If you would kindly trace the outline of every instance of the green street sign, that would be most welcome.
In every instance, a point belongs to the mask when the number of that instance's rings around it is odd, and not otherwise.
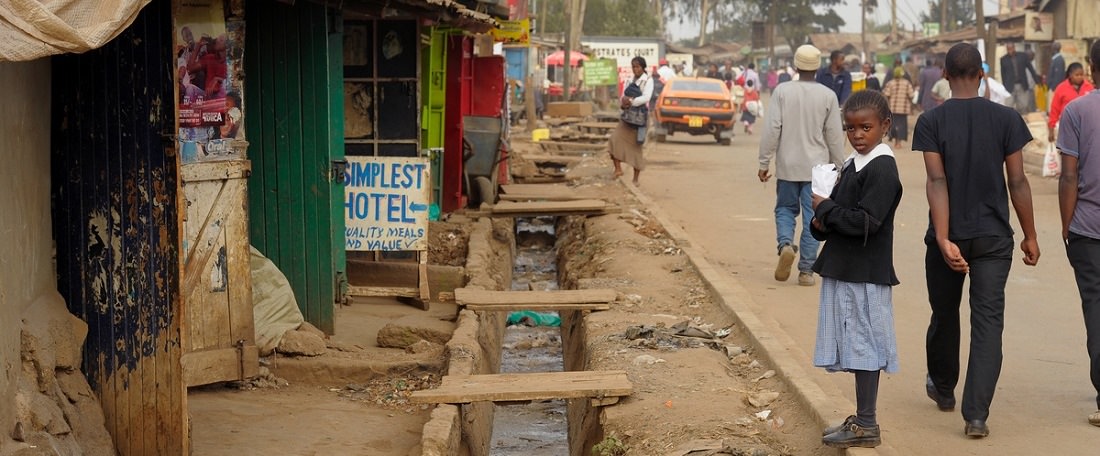
[[[619,81],[618,78],[618,69],[616,60],[610,59],[594,59],[583,62],[584,80],[586,85],[591,86],[617,85]]]

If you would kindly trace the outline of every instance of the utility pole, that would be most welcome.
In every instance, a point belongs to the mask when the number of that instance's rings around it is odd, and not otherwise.
[[[860,61],[862,63],[866,63],[869,56],[867,45],[866,28],[867,19],[866,21],[867,9],[867,0],[861,0],[861,53],[862,53]]]
[[[899,40],[897,34],[898,33],[897,26],[897,13],[896,6],[897,0],[890,0],[891,4],[891,42],[896,44]]]
[[[658,21],[658,34],[662,39],[666,37],[666,22],[663,13],[663,0],[654,0],[654,8]]]
[[[976,20],[975,27],[978,39],[983,41],[984,47],[983,51],[987,60],[991,59],[989,51],[989,41],[986,36],[984,18],[984,0],[975,0],[975,12]]]
[[[709,0],[701,0],[701,20],[700,35],[698,41],[698,46],[701,47],[706,45],[707,38],[706,34],[708,23],[708,16]]]
[[[947,27],[948,23],[947,18],[947,4],[948,0],[940,0],[940,33],[944,33],[948,31]]]
[[[574,35],[573,30],[574,16],[576,8],[575,4],[576,0],[565,0],[566,14],[565,43],[565,47],[563,63],[563,74],[564,78],[563,85],[563,99],[568,102],[571,98],[572,80],[573,79],[571,60],[571,53],[575,44],[573,40]]]
[[[774,68],[779,68],[775,61],[775,33],[776,19],[778,6],[776,2],[772,2],[768,7],[768,24],[765,29],[765,32],[768,45],[768,57],[769,67]]]

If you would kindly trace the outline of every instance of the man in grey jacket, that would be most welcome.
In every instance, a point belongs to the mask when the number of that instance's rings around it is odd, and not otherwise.
[[[775,212],[779,260],[775,273],[775,280],[785,281],[789,278],[794,258],[798,255],[799,285],[810,286],[815,284],[812,268],[817,256],[819,242],[811,236],[810,222],[813,216],[811,191],[812,169],[815,165],[829,163],[841,164],[844,159],[844,137],[838,99],[832,90],[816,82],[815,75],[820,65],[821,51],[811,45],[803,45],[797,49],[793,60],[800,76],[796,81],[778,86],[773,93],[769,108],[766,112],[763,135],[760,143],[758,176],[761,182],[767,182],[772,176],[769,171],[773,157],[776,161],[777,197]],[[798,247],[794,246],[795,222],[801,210],[803,226]]]

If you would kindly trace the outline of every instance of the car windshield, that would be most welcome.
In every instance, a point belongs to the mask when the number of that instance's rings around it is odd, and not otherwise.
[[[673,82],[673,88],[676,90],[690,91],[703,92],[722,93],[723,85],[722,83],[715,81],[693,80],[679,80]]]

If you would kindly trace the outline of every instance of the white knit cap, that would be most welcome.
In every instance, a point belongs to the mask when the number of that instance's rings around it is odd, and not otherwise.
[[[805,71],[815,71],[819,69],[820,63],[821,51],[812,45],[807,44],[798,47],[794,55],[794,65],[798,70]]]

